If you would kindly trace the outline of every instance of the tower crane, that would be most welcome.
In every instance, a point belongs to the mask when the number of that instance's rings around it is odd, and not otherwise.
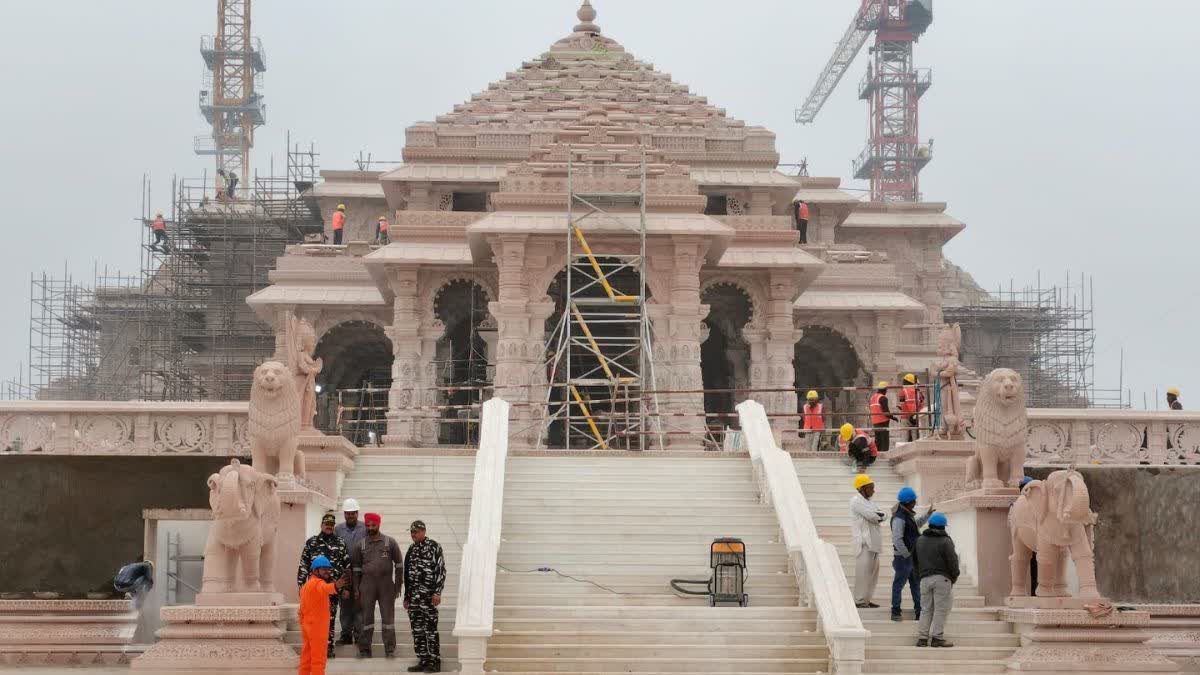
[[[869,101],[869,136],[867,146],[852,164],[854,178],[870,180],[872,201],[920,201],[919,172],[931,160],[931,143],[922,144],[918,138],[918,101],[931,84],[930,69],[915,69],[913,61],[913,45],[932,23],[932,0],[860,0],[860,6],[805,102],[795,113],[796,123],[811,124],[871,34],[875,34],[875,43],[870,49],[873,58],[858,88],[859,98]]]
[[[195,154],[215,156],[217,168],[249,180],[250,156],[255,129],[265,123],[265,107],[262,94],[262,73],[266,70],[265,57],[260,39],[251,35],[251,18],[252,0],[217,0],[217,30],[214,35],[202,37],[201,52],[205,65],[204,83],[199,99],[199,108],[212,128],[210,134],[195,137]]]

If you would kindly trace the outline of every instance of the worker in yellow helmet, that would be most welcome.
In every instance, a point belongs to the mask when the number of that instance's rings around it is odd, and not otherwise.
[[[874,432],[876,445],[880,451],[884,452],[888,451],[890,444],[890,421],[897,421],[897,417],[891,412],[887,391],[890,383],[880,380],[877,385],[876,390],[869,398],[869,406],[870,419]]]
[[[851,423],[844,423],[839,430],[840,452],[845,455],[847,459],[853,461],[860,473],[867,467],[874,463],[878,455],[878,449],[875,441],[867,431],[860,429],[856,429]]]
[[[1177,387],[1172,387],[1167,390],[1166,397],[1169,410],[1183,410],[1183,406],[1179,400],[1180,391]]]
[[[917,385],[917,379],[915,374],[909,373],[903,376],[904,385],[900,390],[898,398],[899,406],[907,431],[907,442],[913,442],[919,434],[916,430],[920,426],[918,414],[924,406],[924,393]]]
[[[809,390],[806,395],[806,402],[803,407],[802,429],[806,432],[805,435],[808,440],[809,450],[815,452],[819,450],[821,438],[825,428],[823,405],[816,390]]]
[[[872,601],[875,590],[878,584],[879,566],[882,539],[880,526],[886,519],[886,512],[870,501],[876,489],[872,479],[864,473],[859,473],[853,480],[852,484],[857,493],[850,499],[851,533],[851,549],[855,556],[855,572],[854,595],[857,608],[875,608],[880,607]]]

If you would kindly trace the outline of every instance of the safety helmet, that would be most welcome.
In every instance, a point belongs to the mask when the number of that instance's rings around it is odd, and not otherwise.
[[[160,209],[158,212],[157,210],[155,216],[158,217],[163,217],[163,213]]]
[[[1023,476],[1019,482],[1018,487],[1022,489],[1030,482],[1034,480],[1031,476]]]
[[[345,204],[340,203],[336,206],[337,210],[342,211],[346,210],[346,208]]]
[[[947,517],[942,513],[938,512],[933,514],[928,520],[928,524],[933,527],[942,528],[946,527],[947,523]]]
[[[356,512],[360,510],[359,504],[356,499],[352,498],[346,498],[343,503],[343,512]]]
[[[908,503],[917,501],[917,493],[913,488],[906,486],[899,491],[897,498],[897,502],[902,503]]]
[[[916,377],[913,373],[909,373],[904,376],[903,380],[907,383],[912,384],[916,382]]]
[[[322,555],[318,555],[311,563],[310,571],[314,572],[318,569],[323,568],[331,568],[332,564],[326,556]]]
[[[1180,395],[1180,389],[1176,387],[1168,388],[1166,393],[1171,395],[1178,396]]]
[[[853,486],[856,491],[868,485],[873,485],[873,480],[866,474],[857,474],[853,480]]]
[[[886,389],[889,385],[888,381],[880,380],[877,385],[877,389]]]
[[[806,397],[807,400],[816,400],[819,398],[818,394],[815,390],[811,390],[807,392]]]
[[[386,217],[384,216],[380,216],[377,220],[381,222],[386,220]]]
[[[844,423],[840,428],[840,438],[844,441],[849,441],[854,433],[854,426],[850,423]]]

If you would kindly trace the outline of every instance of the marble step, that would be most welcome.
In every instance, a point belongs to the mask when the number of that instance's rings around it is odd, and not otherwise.
[[[695,659],[686,656],[687,650],[681,649],[681,655],[665,657],[642,657],[635,653],[609,658],[567,658],[559,657],[537,658],[488,658],[484,669],[489,671],[530,673],[534,672],[557,673],[706,673],[729,672],[744,673],[748,672],[765,673],[815,673],[828,669],[828,657],[806,659],[794,658],[771,659],[767,658],[705,658]]]

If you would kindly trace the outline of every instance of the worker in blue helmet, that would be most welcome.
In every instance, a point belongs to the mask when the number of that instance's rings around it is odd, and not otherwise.
[[[917,494],[913,488],[905,486],[898,492],[896,504],[891,513],[890,527],[893,550],[892,564],[894,572],[891,597],[891,621],[902,621],[901,603],[904,586],[908,583],[913,600],[915,619],[919,620],[921,615],[921,603],[915,556],[915,548],[921,529],[934,509],[932,502],[919,517],[916,512]]]
[[[943,513],[933,513],[928,520],[928,527],[919,538],[916,547],[923,613],[919,622],[917,647],[953,647],[953,643],[944,639],[944,629],[953,601],[952,588],[959,576],[959,564],[953,541],[946,531],[947,519]]]

